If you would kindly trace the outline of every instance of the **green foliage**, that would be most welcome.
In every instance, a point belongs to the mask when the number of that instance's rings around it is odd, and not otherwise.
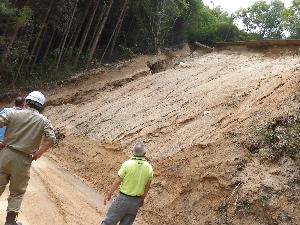
[[[31,16],[32,15],[32,11],[30,7],[29,6],[25,6],[16,12],[18,13],[17,14],[16,21],[19,26],[23,26],[28,20]]]
[[[192,41],[197,41],[201,42],[205,44],[212,45],[217,42],[230,41],[235,41],[240,40],[240,35],[241,33],[237,27],[233,22],[233,17],[227,13],[223,11],[220,7],[210,9],[202,4],[204,3],[197,1],[192,1],[191,7],[196,10],[191,10],[191,13],[189,17],[189,22],[188,35],[189,41],[194,42]]]
[[[277,138],[275,130],[271,129],[272,130],[267,130],[265,134],[266,140],[269,142],[273,142],[277,140]]]
[[[75,71],[98,66],[104,50],[108,49],[103,62],[108,62],[131,58],[140,53],[156,53],[160,48],[176,46],[182,43],[197,41],[212,46],[217,42],[260,39],[262,37],[283,37],[282,32],[288,29],[293,35],[297,36],[298,22],[294,22],[299,14],[299,0],[295,0],[291,9],[285,11],[282,2],[275,0],[270,4],[260,2],[236,15],[227,14],[221,7],[210,8],[204,5],[201,0],[128,0],[125,16],[122,20],[122,26],[116,30],[116,25],[125,2],[121,0],[114,0],[108,18],[95,49],[92,53],[94,57],[87,65],[87,61],[91,52],[91,44],[95,40],[94,35],[100,27],[102,10],[107,8],[111,1],[101,0],[97,1],[91,0],[53,0],[27,1],[17,0],[13,1],[7,0],[0,0],[0,60],[2,64],[0,73],[1,85],[11,87],[31,82],[39,82],[43,80],[63,78]],[[234,23],[236,18],[243,20],[249,29],[242,33]],[[78,56],[79,61],[74,66],[74,60]],[[116,38],[110,38],[114,33],[118,33]],[[82,47],[80,46],[81,40],[86,40]],[[94,8],[96,17],[91,18]],[[110,39],[114,41],[106,48]],[[90,30],[85,31],[88,26]],[[91,26],[88,25],[91,20]]]
[[[5,43],[5,37],[4,36],[0,36],[0,45]]]
[[[16,12],[16,8],[15,10],[11,5],[11,3],[7,0],[0,0],[0,16],[4,15],[5,16],[14,16]]]
[[[277,162],[280,158],[284,157],[288,157],[294,160],[300,160],[300,132],[299,113],[298,115],[292,116],[283,117],[275,118],[268,124],[264,133],[260,138],[262,138],[256,144],[254,149],[249,149],[252,154],[256,154],[264,161],[266,160],[272,162]]]
[[[248,216],[251,212],[251,202],[250,204],[249,200],[245,199],[240,199],[242,200],[237,201],[236,205],[236,209],[235,210],[237,215],[241,217],[243,217]]]
[[[292,2],[292,6],[289,8],[284,16],[285,16],[287,30],[290,32],[291,38],[300,38],[300,0],[295,0]]]
[[[125,47],[121,45],[118,45],[119,52],[118,57],[119,55],[120,59],[130,59],[134,57],[135,55],[135,53],[129,48]]]
[[[237,12],[236,18],[242,21],[245,27],[246,32],[251,33],[257,33],[260,38],[276,39],[280,39],[285,37],[284,30],[285,32],[285,17],[288,10],[284,7],[284,3],[280,0],[274,0],[269,4],[265,1],[261,1],[257,2],[253,5],[246,9],[242,9]]]
[[[28,20],[31,16],[32,15],[32,11],[30,7],[29,6],[25,6],[19,9],[13,7],[11,3],[7,0],[0,0],[0,16],[4,16],[9,17],[16,22],[19,26],[23,26]]]

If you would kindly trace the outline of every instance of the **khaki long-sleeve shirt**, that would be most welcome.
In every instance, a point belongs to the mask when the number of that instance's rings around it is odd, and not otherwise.
[[[6,126],[6,129],[4,141],[7,146],[19,151],[21,151],[27,154],[33,154],[39,147],[41,143],[43,136],[47,139],[55,141],[55,135],[53,127],[49,120],[35,109],[30,108],[23,110],[10,112],[0,115],[0,127]]]

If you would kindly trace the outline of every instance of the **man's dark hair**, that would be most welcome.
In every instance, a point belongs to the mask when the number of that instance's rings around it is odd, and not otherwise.
[[[15,107],[18,107],[23,108],[24,107],[25,99],[24,98],[19,96],[20,97],[16,97],[15,99],[14,102]]]
[[[31,100],[27,99],[26,102],[27,105],[31,108],[35,109],[40,112],[42,111],[43,107],[41,104]]]

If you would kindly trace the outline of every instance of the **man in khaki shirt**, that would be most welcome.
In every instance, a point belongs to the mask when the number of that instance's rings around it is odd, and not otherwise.
[[[29,94],[26,98],[26,109],[7,113],[0,115],[0,127],[6,126],[6,129],[4,141],[5,147],[0,152],[0,196],[4,192],[6,185],[10,183],[9,189],[10,193],[8,200],[7,215],[5,225],[21,225],[15,221],[21,206],[21,205],[30,177],[30,168],[32,161],[40,158],[53,144],[55,140],[55,136],[53,128],[49,120],[40,113],[42,110],[45,100],[44,94],[34,91]]]

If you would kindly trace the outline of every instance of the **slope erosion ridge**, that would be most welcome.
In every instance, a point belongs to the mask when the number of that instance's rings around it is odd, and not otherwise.
[[[267,57],[261,53],[227,52],[216,52],[206,55],[186,58],[184,67],[178,65],[171,69],[162,72],[140,77],[108,91],[94,93],[88,101],[81,101],[77,104],[55,104],[47,108],[47,114],[53,122],[66,136],[58,145],[59,150],[52,151],[52,157],[61,162],[68,168],[100,191],[104,190],[106,184],[112,181],[119,162],[126,158],[124,152],[128,151],[134,142],[143,141],[150,147],[149,156],[156,169],[156,178],[147,203],[139,216],[144,220],[143,224],[261,224],[255,218],[260,218],[259,214],[246,214],[241,218],[235,215],[237,208],[243,213],[251,202],[246,196],[251,196],[251,188],[267,186],[267,180],[262,179],[263,175],[267,176],[268,172],[256,176],[252,173],[245,174],[249,168],[261,168],[250,163],[253,159],[248,149],[248,143],[255,138],[256,129],[268,123],[273,118],[295,112],[299,109],[299,103],[293,94],[299,85],[299,56],[287,55],[279,57]],[[104,176],[98,171],[108,171]],[[264,170],[268,171],[268,165],[263,165]],[[66,157],[74,149],[72,157]],[[266,217],[261,216],[261,221],[266,221]],[[88,99],[89,93],[83,97]],[[245,180],[246,176],[252,181]]]

